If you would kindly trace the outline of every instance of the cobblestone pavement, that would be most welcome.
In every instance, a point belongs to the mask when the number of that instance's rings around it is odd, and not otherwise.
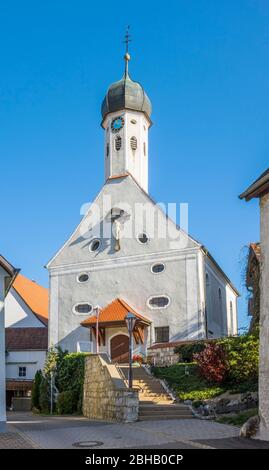
[[[112,448],[155,449],[212,449],[216,448],[229,449],[256,449],[269,448],[269,442],[239,438],[239,428],[210,421],[196,419],[186,420],[142,421],[130,424],[123,424],[107,422],[93,421],[80,417],[41,416],[28,413],[13,413],[8,414],[8,432],[0,434],[0,449],[11,448],[16,448],[75,449],[81,446],[85,449],[108,449]]]
[[[30,449],[35,448],[35,445],[33,444],[27,439],[20,434],[15,432],[3,432],[5,433],[0,433],[0,449]]]
[[[49,448],[61,449],[76,448],[79,442],[85,447],[102,449],[111,448],[169,448],[166,446],[180,446],[177,448],[215,448],[206,441],[212,439],[226,439],[238,436],[239,429],[232,426],[219,424],[214,422],[191,419],[181,420],[147,421],[128,424],[109,423],[90,421],[81,417],[53,417],[35,416],[30,413],[9,413],[9,427],[20,432],[40,448]]]

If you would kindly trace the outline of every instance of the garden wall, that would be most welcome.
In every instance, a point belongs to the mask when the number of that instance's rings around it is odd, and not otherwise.
[[[84,382],[83,405],[83,415],[90,419],[105,420],[123,422],[135,422],[138,418],[139,404],[138,391],[134,389],[129,389],[120,375],[115,365],[111,364],[106,354],[93,354],[85,359],[85,373]]]

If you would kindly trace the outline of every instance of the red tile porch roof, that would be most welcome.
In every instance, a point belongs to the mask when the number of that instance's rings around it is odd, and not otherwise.
[[[142,324],[143,323],[148,325],[152,322],[138,313],[123,300],[118,298],[112,302],[102,309],[101,310],[99,316],[99,324],[104,326],[112,323],[120,323],[125,322],[125,318],[128,312],[132,312]],[[91,316],[82,322],[81,323],[82,326],[87,327],[95,326],[97,319],[95,315]]]

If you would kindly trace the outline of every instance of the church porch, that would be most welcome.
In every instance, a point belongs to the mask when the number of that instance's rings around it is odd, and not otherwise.
[[[96,343],[98,339],[99,353],[107,353],[112,362],[117,363],[124,363],[128,362],[129,356],[129,336],[125,320],[126,315],[130,310],[137,318],[133,334],[133,354],[142,354],[146,357],[148,337],[148,331],[151,321],[139,314],[124,301],[121,299],[116,299],[111,303],[99,311],[98,329],[97,326],[97,319],[96,315],[91,316],[80,324],[84,327],[90,328],[94,345],[93,351],[96,352]],[[98,338],[97,337],[97,329],[98,331]]]

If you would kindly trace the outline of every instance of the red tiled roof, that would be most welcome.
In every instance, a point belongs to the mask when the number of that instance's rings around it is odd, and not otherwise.
[[[45,327],[30,327],[14,328],[10,327],[5,329],[6,346],[6,350],[48,350],[48,329]]]
[[[16,278],[14,282],[13,286],[16,291],[32,311],[38,318],[41,322],[47,325],[48,323],[49,299],[49,294],[48,289],[45,288],[33,281],[20,274]]]
[[[150,320],[137,313],[134,309],[129,306],[124,300],[117,298],[111,303],[102,309],[101,310],[99,316],[99,324],[102,324],[114,322],[124,322],[126,316],[129,311],[133,313],[138,319],[147,324],[151,324]],[[96,316],[91,316],[85,320],[80,324],[83,326],[94,326],[97,320]]]

